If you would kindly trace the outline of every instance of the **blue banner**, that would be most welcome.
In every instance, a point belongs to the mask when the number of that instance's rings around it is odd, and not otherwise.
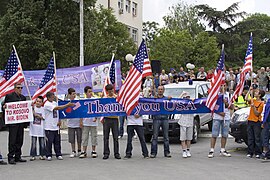
[[[132,111],[132,114],[147,115],[173,114],[191,114],[206,113],[210,113],[210,110],[205,106],[206,98],[196,99],[193,101],[185,99],[173,98],[169,100],[168,99],[150,98],[140,98],[138,106]],[[97,99],[93,99],[77,100],[72,101],[76,105],[73,107],[69,107],[65,109],[60,111],[59,114],[60,119],[81,118],[91,117],[112,116],[122,116],[126,115],[122,106],[113,98],[101,98]],[[223,101],[222,96],[219,96],[215,112],[223,112],[223,105],[222,107]],[[59,101],[59,105],[64,105],[70,101]]]
[[[77,93],[84,93],[84,87],[88,85],[92,87],[93,92],[101,92],[104,84],[107,73],[109,68],[110,62],[106,62],[104,63],[94,64],[80,67],[66,68],[58,69],[56,70],[58,94],[67,94],[67,89],[71,87],[75,89]],[[31,94],[32,96],[36,91],[44,75],[45,70],[35,70],[31,71],[23,71]],[[116,90],[119,90],[122,84],[121,77],[121,73],[120,60],[115,60],[116,66]],[[22,93],[27,96],[28,94],[26,88],[24,88]],[[0,80],[4,72],[3,70],[0,70]]]

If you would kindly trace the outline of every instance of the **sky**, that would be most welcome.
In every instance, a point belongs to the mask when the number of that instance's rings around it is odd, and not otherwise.
[[[236,2],[240,2],[239,6],[240,8],[239,12],[240,11],[244,11],[248,13],[256,13],[254,12],[264,13],[270,15],[270,11],[269,0],[182,0],[183,1],[189,4],[207,4],[211,7],[213,7],[217,9],[218,10],[224,10],[232,4]],[[161,25],[165,25],[164,24],[162,17],[168,14],[169,14],[169,7],[170,7],[180,2],[181,0],[143,0],[143,20],[144,22],[149,21],[153,21],[157,22]]]

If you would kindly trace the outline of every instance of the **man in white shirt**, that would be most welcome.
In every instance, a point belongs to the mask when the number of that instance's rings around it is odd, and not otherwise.
[[[231,155],[225,149],[226,144],[229,132],[230,120],[230,109],[234,109],[232,105],[229,110],[229,108],[228,107],[230,99],[229,97],[229,93],[225,91],[227,87],[226,84],[225,84],[220,87],[220,94],[224,95],[223,96],[223,104],[224,112],[214,113],[213,118],[212,133],[211,144],[211,148],[208,155],[209,158],[213,158],[214,156],[214,150],[216,142],[217,137],[219,136],[219,132],[221,132],[221,146],[220,155],[227,157],[230,157]]]
[[[55,102],[56,97],[55,96],[53,92],[47,92],[46,94],[47,100],[45,104],[44,103],[45,121],[44,126],[46,138],[46,147],[45,145],[46,151],[46,156],[48,161],[51,161],[52,157],[52,145],[54,145],[54,149],[58,160],[63,160],[62,154],[61,151],[61,139],[60,135],[59,128],[61,125],[61,121],[59,120],[58,111],[64,109],[68,107],[74,106],[74,104],[70,102],[64,105],[60,106]]]
[[[70,158],[73,158],[77,156],[76,151],[75,139],[77,139],[77,145],[78,155],[80,155],[81,151],[82,134],[82,130],[80,126],[80,118],[72,118],[67,120],[68,132],[68,140],[71,145],[72,153],[71,151]],[[68,95],[70,100],[75,100],[76,98],[76,92],[74,88],[69,88],[68,91]]]
[[[89,133],[91,133],[92,152],[91,153],[92,158],[96,158],[97,156],[96,150],[97,142],[97,130],[98,122],[96,117],[92,117],[94,118],[84,118],[80,120],[80,126],[82,129],[82,140],[83,150],[79,157],[82,158],[88,157],[87,156],[87,149],[89,138]],[[90,86],[86,86],[84,89],[84,93],[86,94],[86,98],[93,98],[92,95],[92,89]]]
[[[130,115],[132,116],[127,116],[127,131],[128,135],[126,151],[126,155],[124,158],[124,159],[128,159],[131,158],[132,154],[132,148],[133,150],[132,143],[132,139],[134,134],[134,130],[135,130],[139,138],[141,146],[142,152],[143,157],[145,158],[149,158],[148,151],[146,144],[144,135],[143,120],[141,116],[139,115]]]

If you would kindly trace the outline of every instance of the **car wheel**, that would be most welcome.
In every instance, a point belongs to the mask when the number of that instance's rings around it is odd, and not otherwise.
[[[152,137],[153,136],[148,134],[146,135],[145,136],[145,141],[147,142],[151,142]]]
[[[192,143],[197,143],[198,139],[199,129],[199,122],[197,121],[200,121],[196,118],[194,121],[193,132],[193,138],[191,142]]]
[[[212,119],[209,123],[208,121],[208,127],[209,131],[212,131],[213,120]]]

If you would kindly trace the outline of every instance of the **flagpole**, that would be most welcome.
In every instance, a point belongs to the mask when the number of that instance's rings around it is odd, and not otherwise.
[[[223,70],[224,68],[223,72],[225,77],[226,80],[226,75],[225,66],[225,57],[224,57],[224,67]],[[225,56],[224,53],[224,44],[222,44],[221,55],[223,53],[224,56]],[[225,94],[225,90],[224,86],[222,86],[223,90],[222,88],[223,92],[223,94]],[[226,82],[226,81],[225,79],[225,84]]]
[[[55,84],[56,90],[56,94],[55,92],[56,96],[56,102],[58,105],[58,91],[57,84],[58,86],[57,79],[56,66],[55,52],[53,50],[54,67],[55,76],[55,80],[56,86]]]
[[[251,85],[252,87],[253,79],[253,54],[252,52],[252,56],[251,67]],[[252,31],[250,34],[250,38],[252,38]],[[253,40],[252,42],[252,50],[253,48]],[[252,95],[253,97],[253,92]]]
[[[21,71],[24,78],[25,85],[28,93],[28,95],[31,101],[32,98],[29,90],[29,89],[25,76],[23,72],[22,66],[18,55],[16,49],[14,45],[13,44],[13,48],[15,52],[16,56],[18,60],[19,66],[21,67]]]

